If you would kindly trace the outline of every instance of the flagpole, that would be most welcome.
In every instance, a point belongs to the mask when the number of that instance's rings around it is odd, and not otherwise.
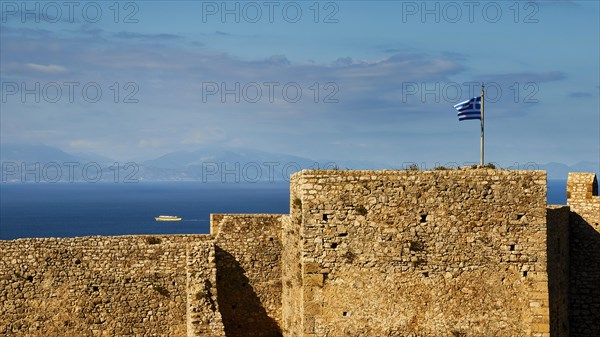
[[[481,102],[481,131],[480,152],[480,165],[483,166],[484,164],[484,84],[482,81]]]

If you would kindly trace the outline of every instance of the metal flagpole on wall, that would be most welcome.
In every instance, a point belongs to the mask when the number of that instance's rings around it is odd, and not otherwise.
[[[481,128],[480,151],[480,165],[483,166],[484,164],[484,97],[484,84],[482,81],[481,97],[473,97],[469,100],[458,103],[453,106],[458,112],[458,117],[459,121],[467,120],[480,119]],[[479,100],[479,106],[476,105]]]
[[[484,164],[484,84],[482,81],[481,102],[481,132],[480,153],[480,165],[483,166]]]

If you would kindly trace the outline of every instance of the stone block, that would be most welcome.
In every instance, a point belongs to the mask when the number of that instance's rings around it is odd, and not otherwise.
[[[320,263],[314,262],[308,262],[304,264],[304,273],[311,274],[317,273],[320,271],[321,267]]]
[[[319,302],[306,302],[304,305],[304,314],[307,316],[318,316],[323,314],[323,303]]]
[[[324,283],[324,275],[322,274],[304,274],[303,277],[303,285],[306,286],[310,287],[314,286],[323,287]]]

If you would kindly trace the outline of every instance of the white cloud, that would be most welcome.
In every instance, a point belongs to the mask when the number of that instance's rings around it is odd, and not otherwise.
[[[29,63],[25,66],[31,70],[32,70],[44,73],[62,73],[68,71],[65,67],[58,65],[51,64],[47,65],[36,64],[32,63]]]

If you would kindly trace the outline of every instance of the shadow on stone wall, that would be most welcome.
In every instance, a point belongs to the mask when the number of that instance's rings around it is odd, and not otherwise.
[[[225,332],[227,337],[282,337],[281,330],[276,321],[269,317],[259,298],[250,283],[243,268],[235,258],[234,256],[216,245],[217,282],[218,302],[224,326]]]
[[[569,289],[570,332],[572,336],[585,337],[600,336],[600,233],[593,227],[599,224],[588,224],[578,213],[571,212],[570,219],[571,226],[570,227],[570,266]]]
[[[569,337],[569,326],[568,296],[569,288],[569,228],[570,210],[568,206],[562,206],[560,207],[551,207],[547,208],[547,243],[546,248],[547,260],[548,285],[550,317],[550,335],[554,337]]]

